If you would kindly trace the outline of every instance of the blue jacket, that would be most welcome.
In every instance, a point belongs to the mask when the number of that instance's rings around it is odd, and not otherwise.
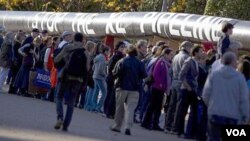
[[[139,90],[139,86],[144,78],[147,77],[146,71],[143,63],[138,59],[134,56],[128,56],[118,62],[115,67],[113,71],[113,74],[116,79],[115,84],[117,89],[118,88],[119,88],[123,90],[132,91],[137,91]]]
[[[229,47],[230,43],[230,39],[228,35],[224,34],[220,37],[217,47],[219,49],[217,50],[220,56],[222,56],[226,51]]]

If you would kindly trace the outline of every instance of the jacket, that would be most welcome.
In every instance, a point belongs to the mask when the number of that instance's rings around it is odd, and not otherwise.
[[[228,35],[224,33],[220,38],[217,45],[217,51],[220,57],[221,56],[226,52],[226,51],[229,47],[230,43],[230,40],[229,35]]]
[[[102,54],[100,54],[94,58],[93,72],[94,70],[93,77],[94,79],[105,80],[106,80],[107,74],[107,66],[106,57]]]
[[[138,59],[134,56],[128,56],[124,58],[117,63],[113,71],[113,74],[116,79],[116,88],[129,91],[138,91],[139,89],[139,87],[143,79],[147,76],[145,68],[143,63]]]
[[[54,63],[57,63],[63,60],[66,62],[66,61],[68,58],[69,53],[74,50],[77,49],[83,48],[83,47],[82,43],[77,42],[73,42],[75,43],[69,44],[63,48],[60,52],[54,59]],[[69,80],[75,80],[81,82],[81,83],[85,81],[81,78],[76,77],[68,75],[64,77]],[[63,70],[58,71],[58,75],[57,73],[59,79],[63,78],[64,72],[64,68],[61,69]],[[86,58],[87,59],[87,63],[86,66],[88,70],[89,68],[89,55],[86,50],[85,52]]]
[[[11,59],[12,55],[11,56],[12,50],[12,45],[4,41],[0,49],[0,66],[6,68],[10,67],[11,63]]]
[[[152,74],[154,79],[154,81],[152,85],[152,87],[162,91],[167,92],[170,90],[171,84],[170,72],[169,71],[171,67],[171,66],[170,62],[163,57],[161,57],[156,63],[153,70]]]
[[[112,56],[108,64],[108,75],[112,77],[113,77],[113,76],[112,72],[117,62],[124,57],[123,53],[121,52],[116,51],[118,52],[114,53],[116,54]]]
[[[173,80],[173,87],[180,89],[181,83],[180,79],[179,81],[180,75],[179,77],[181,69],[185,61],[189,56],[188,52],[184,50],[181,50],[173,59],[172,64]]]
[[[224,66],[219,69],[211,73],[206,82],[203,92],[203,99],[205,103],[208,107],[208,114],[209,116],[214,115],[221,116],[238,120],[240,122],[247,122],[249,119],[249,92],[246,81],[243,75],[235,70],[235,69],[229,66]]]
[[[187,82],[194,92],[197,92],[198,88],[198,81],[199,67],[198,62],[197,62],[192,58],[191,57],[185,61],[183,66],[182,67],[180,74],[180,78],[179,78],[181,81],[182,82],[181,89],[186,89],[186,88],[183,83],[185,81]]]

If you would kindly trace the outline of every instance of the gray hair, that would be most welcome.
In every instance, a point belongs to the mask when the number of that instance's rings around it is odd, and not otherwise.
[[[237,62],[237,57],[235,53],[231,52],[226,52],[222,57],[222,64],[229,66],[232,65],[236,60]]]
[[[184,49],[191,48],[193,47],[193,43],[192,43],[189,41],[183,41],[180,46],[179,49],[183,49],[182,48]]]
[[[147,41],[145,40],[139,40],[136,45],[136,46],[138,50],[141,46],[146,45],[147,45]]]
[[[85,46],[85,48],[88,52],[89,51],[96,46],[96,43],[91,41],[88,41]]]

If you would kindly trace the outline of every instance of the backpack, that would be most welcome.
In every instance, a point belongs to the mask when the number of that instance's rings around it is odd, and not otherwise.
[[[87,58],[85,54],[85,49],[83,48],[79,48],[81,49],[75,49],[70,52],[69,53],[68,58],[64,67],[64,70],[66,74],[71,76],[78,77],[82,78],[82,79],[86,80],[87,76]]]
[[[57,57],[57,56],[62,50],[65,46],[69,45],[69,43],[65,43],[61,48],[56,48],[53,53],[53,58]],[[56,63],[54,61],[54,64],[55,68],[59,69],[63,68],[64,64],[65,66],[65,61],[62,59],[61,61]]]

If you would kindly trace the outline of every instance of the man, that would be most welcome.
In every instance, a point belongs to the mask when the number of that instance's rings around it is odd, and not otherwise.
[[[44,29],[46,30],[42,30],[41,35],[42,38],[44,38],[48,36],[49,35],[48,30]]]
[[[62,35],[63,40],[58,46],[59,49],[62,49],[65,45],[70,43],[71,41],[72,43],[72,33],[68,31],[64,31]]]
[[[35,28],[34,28],[31,33],[31,35],[26,38],[22,44],[23,47],[24,45],[29,43],[29,44],[33,42],[33,38],[34,39],[39,36],[39,29]]]
[[[237,57],[238,55],[238,51],[242,46],[242,44],[241,43],[236,41],[232,41],[229,46],[227,50],[226,48],[226,52],[229,51],[230,51],[236,54]],[[215,72],[214,71],[219,69],[224,65],[221,63],[221,59],[216,60],[214,63],[213,63],[211,68],[211,72]]]
[[[83,42],[83,35],[80,33],[76,33],[74,36],[74,43],[68,45],[64,47],[54,60],[56,62],[54,63],[59,62],[64,59],[66,61],[67,59],[67,61],[64,67],[63,73],[59,74],[58,78],[60,82],[57,87],[58,92],[57,93],[56,97],[57,113],[57,124],[55,125],[55,129],[60,129],[63,125],[63,131],[67,131],[72,117],[74,108],[74,104],[76,100],[77,95],[82,85],[86,79],[87,74],[87,70],[89,70],[89,59],[87,51],[84,49]],[[76,52],[80,52],[82,50],[78,50],[81,49],[85,52],[81,55],[86,57],[83,62],[72,62],[70,59],[75,57],[74,53]],[[64,94],[65,92],[69,94],[67,98],[67,110],[65,118],[63,116],[63,105],[62,100],[63,102]],[[76,75],[70,71],[69,70],[73,68],[76,68],[76,70],[72,70],[78,72],[77,69],[83,72],[85,72],[81,75]],[[86,63],[84,64],[81,63]],[[73,64],[72,66],[70,65]]]
[[[223,22],[222,29],[222,33],[223,33],[218,42],[217,47],[217,51],[220,58],[226,51],[229,47],[230,43],[230,35],[232,35],[234,26],[233,25],[233,24],[226,22],[224,24]]]
[[[136,58],[137,54],[137,50],[133,46],[129,46],[127,52],[127,57],[126,57],[118,62],[113,71],[114,77],[116,77],[117,78],[115,82],[116,88],[117,86],[116,93],[116,107],[115,120],[114,118],[115,123],[111,128],[111,130],[116,132],[120,132],[123,120],[125,120],[125,134],[127,135],[131,135],[130,129],[132,125],[133,121],[133,114],[139,98],[139,92],[138,94],[140,82],[147,76],[144,66],[142,62]]]
[[[140,113],[143,105],[143,97],[145,93],[143,86],[143,81],[141,81],[139,87],[139,98],[138,105],[136,107],[135,112],[134,119],[136,123],[140,123],[141,121],[139,117],[140,117]],[[145,60],[146,62],[147,48],[147,41],[143,40],[139,40],[136,45],[136,46],[138,53],[137,58],[141,61],[145,63],[146,63]]]
[[[224,65],[217,70],[210,74],[210,75],[206,82],[203,92],[203,99],[208,108],[208,133],[209,141],[221,141],[221,129],[223,125],[229,125],[246,124],[249,120],[249,92],[246,81],[243,75],[235,70],[237,66],[237,59],[236,55],[232,52],[226,52],[222,58],[222,64]]]
[[[180,72],[179,78],[181,82],[181,93],[180,100],[178,104],[176,116],[176,121],[177,135],[180,136],[184,134],[184,129],[185,117],[188,111],[189,106],[191,106],[191,113],[192,113],[189,118],[192,118],[192,125],[191,123],[194,132],[193,133],[189,133],[184,137],[189,138],[193,138],[195,135],[195,130],[196,124],[197,118],[196,120],[197,114],[197,105],[198,101],[197,96],[198,96],[197,92],[198,88],[198,82],[197,80],[199,72],[198,62],[202,56],[203,52],[203,50],[200,46],[196,45],[192,50],[191,53],[191,57],[187,59],[184,63]]]
[[[180,46],[180,52],[173,58],[172,63],[172,75],[173,79],[169,106],[166,114],[165,125],[165,132],[168,133],[174,133],[176,132],[175,123],[175,116],[178,100],[179,102],[180,92],[181,82],[179,76],[181,69],[186,59],[189,58],[189,55],[193,46],[193,44],[192,43],[188,41],[184,41]]]

